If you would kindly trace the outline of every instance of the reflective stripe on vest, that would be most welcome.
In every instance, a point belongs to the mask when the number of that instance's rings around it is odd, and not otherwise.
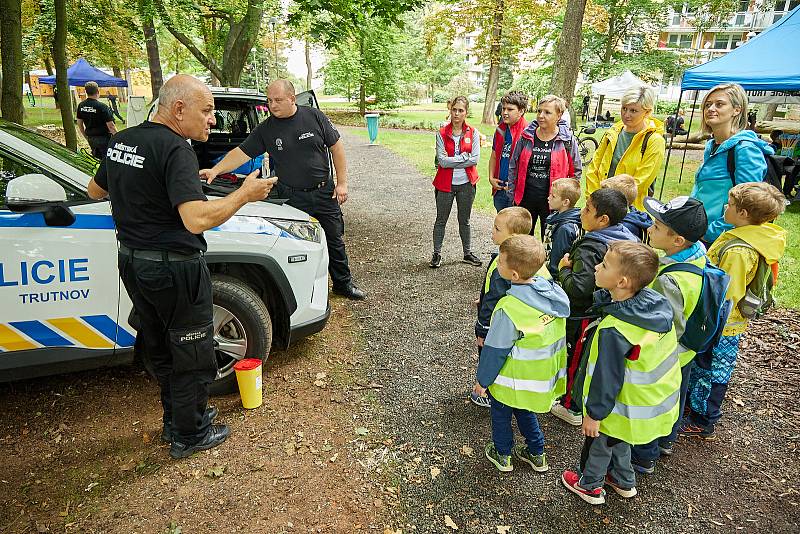
[[[566,392],[566,348],[565,333],[566,319],[549,316],[528,305],[513,295],[506,295],[498,301],[493,314],[502,309],[522,335],[515,343],[510,352],[494,383],[488,387],[494,399],[508,406],[540,413],[548,412],[556,398]]]
[[[684,324],[688,319],[698,304],[701,294],[703,281],[702,277],[692,273],[679,271],[674,271],[666,274],[673,279],[680,289],[683,299],[683,312]],[[690,363],[696,355],[695,351],[679,345],[680,348],[679,357],[681,367]],[[700,268],[704,268],[706,263],[706,256],[701,257],[684,263],[690,263]],[[659,276],[663,269],[672,264],[659,266]]]
[[[679,414],[679,391],[681,379],[679,356],[682,349],[677,342],[674,327],[669,332],[662,334],[649,331],[608,315],[600,323],[591,343],[583,392],[585,415],[587,398],[598,357],[598,342],[604,329],[616,329],[631,345],[639,346],[639,354],[636,360],[625,359],[624,381],[611,413],[600,422],[600,432],[633,445],[649,443],[655,439],[669,434]]]

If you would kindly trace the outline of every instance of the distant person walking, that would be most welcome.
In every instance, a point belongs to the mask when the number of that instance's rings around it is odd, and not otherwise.
[[[586,121],[588,117],[589,113],[590,100],[590,96],[588,94],[583,97],[582,104],[582,111],[581,115],[583,120]]]
[[[600,183],[607,178],[622,174],[629,174],[635,179],[639,194],[633,204],[640,211],[644,209],[643,200],[661,167],[664,157],[665,144],[663,123],[651,116],[654,108],[656,98],[655,91],[649,87],[643,86],[626,91],[621,100],[621,120],[613,125],[601,140],[598,148],[587,169],[584,195],[587,197],[600,188]]]
[[[430,264],[430,268],[439,268],[442,262],[441,251],[447,223],[452,209],[453,201],[457,203],[457,215],[463,252],[463,262],[480,267],[481,262],[471,250],[471,238],[470,217],[478,179],[477,165],[480,158],[480,144],[477,130],[466,123],[469,103],[465,96],[457,96],[450,102],[450,122],[442,127],[436,134],[436,150],[437,172],[433,182],[437,213],[433,231],[433,252]]]
[[[112,112],[119,120],[124,122],[124,118],[120,114],[117,102],[117,95],[108,92],[107,97]]]
[[[108,106],[99,101],[99,88],[96,82],[87,82],[84,87],[88,97],[77,106],[77,120],[79,131],[86,139],[90,146],[93,157],[101,160],[105,158],[111,136],[117,133],[112,112]]]

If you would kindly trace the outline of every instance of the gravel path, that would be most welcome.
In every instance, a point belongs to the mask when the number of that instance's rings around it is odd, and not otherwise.
[[[363,349],[373,364],[371,379],[380,386],[375,424],[381,428],[380,456],[384,462],[384,499],[391,507],[389,522],[395,530],[427,532],[507,532],[547,532],[605,528],[611,531],[645,530],[650,533],[720,530],[798,532],[798,435],[787,439],[769,418],[746,413],[723,420],[716,443],[681,443],[676,456],[661,463],[655,475],[639,478],[640,496],[626,502],[612,493],[605,507],[591,508],[561,487],[560,472],[577,464],[582,438],[579,431],[548,415],[540,415],[551,471],[540,475],[523,465],[508,474],[500,474],[484,458],[483,449],[490,436],[489,411],[475,407],[465,399],[473,381],[477,357],[472,332],[475,311],[472,304],[486,269],[461,264],[455,212],[451,217],[443,251],[444,265],[438,270],[429,269],[434,204],[431,182],[400,157],[381,146],[369,146],[349,128],[342,128],[350,168],[351,200],[346,204],[347,242],[356,281],[369,293],[369,300],[351,305],[364,335]],[[489,215],[472,215],[474,251],[485,261],[491,252]],[[795,404],[786,399],[786,412],[791,419]],[[759,399],[745,399],[750,407],[758,407]]]

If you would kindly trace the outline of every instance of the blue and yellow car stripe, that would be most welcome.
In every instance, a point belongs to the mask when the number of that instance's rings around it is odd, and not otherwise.
[[[121,348],[134,346],[135,335],[106,315],[88,315],[79,317],[63,317],[44,320],[14,321],[0,325],[0,351],[17,351],[48,347],[74,347],[98,349],[113,348],[115,344]]]

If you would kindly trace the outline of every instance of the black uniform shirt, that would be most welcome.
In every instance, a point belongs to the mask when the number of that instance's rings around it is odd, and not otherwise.
[[[186,230],[176,207],[185,202],[197,200],[206,200],[199,176],[199,166],[195,153],[187,141],[165,125],[146,121],[138,126],[126,129],[113,136],[109,144],[108,156],[102,162],[95,176],[95,182],[109,193],[119,241],[131,249],[162,250],[179,252],[187,254],[206,249],[206,243],[202,234],[196,235]]]
[[[301,189],[313,187],[329,178],[330,172],[328,149],[338,141],[340,136],[328,118],[320,111],[314,108],[298,106],[295,114],[288,118],[278,118],[271,116],[257,126],[239,148],[252,158],[267,152],[274,162],[274,169],[281,182],[290,187]]]
[[[111,136],[106,123],[114,120],[109,107],[96,99],[88,98],[78,105],[77,110],[77,118],[83,120],[85,124],[86,136]]]

